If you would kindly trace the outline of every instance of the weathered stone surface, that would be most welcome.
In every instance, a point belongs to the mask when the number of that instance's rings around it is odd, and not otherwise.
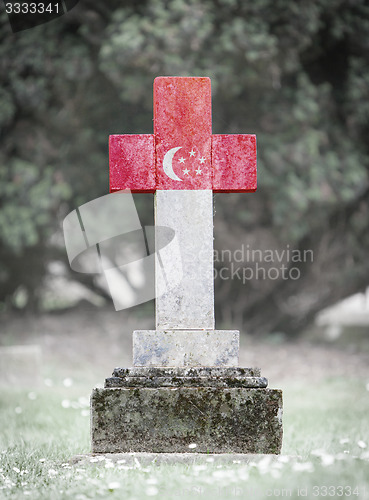
[[[156,233],[156,331],[135,331],[133,338],[134,369],[145,368],[158,370],[150,375],[132,371],[117,371],[106,382],[107,388],[94,390],[91,399],[92,450],[97,453],[130,452],[186,453],[190,444],[195,443],[197,453],[280,453],[282,441],[282,391],[254,387],[266,387],[267,381],[259,373],[238,372],[239,332],[214,330],[213,239],[213,208],[212,191],[252,191],[256,189],[256,142],[254,136],[211,136],[211,95],[210,80],[206,78],[159,77],[154,82],[154,135],[111,139],[111,150],[112,190],[129,188],[133,191],[155,191],[155,225],[173,229],[181,255],[176,255],[165,243],[163,233]],[[214,371],[228,367],[235,369],[231,375]],[[178,372],[164,373],[159,371],[171,367]],[[143,151],[135,149],[140,140],[143,146]],[[154,163],[156,168],[154,186],[153,169]],[[186,368],[193,371],[186,373],[180,372]],[[142,172],[134,172],[138,165]]]
[[[145,134],[131,135],[110,135],[109,140],[110,187],[110,192],[118,191],[122,189],[129,189],[134,192],[154,192],[156,188],[155,147],[155,140],[154,135]]]
[[[230,377],[226,378],[222,377],[196,377],[192,376],[188,377],[173,377],[169,376],[165,377],[135,377],[130,376],[126,377],[110,377],[105,380],[105,387],[146,387],[150,388],[163,387],[235,387],[258,388],[266,388],[268,384],[266,377]]]
[[[256,135],[233,134],[231,135],[212,135],[212,155],[213,177],[213,190],[216,192],[254,192],[257,188],[257,172],[256,149]]]
[[[156,284],[156,330],[172,329],[214,329],[215,322],[214,317],[213,251],[213,211],[212,190],[180,191],[176,190],[170,191],[160,190],[155,193],[155,225],[160,226],[166,226],[174,230],[178,241],[181,255],[183,275],[178,286],[162,294],[167,288],[167,283],[178,282],[178,265],[170,252],[166,252],[165,248],[157,253],[163,264],[166,274],[157,273]],[[156,248],[165,247],[160,240],[162,234],[157,232]]]
[[[157,178],[157,189],[170,190],[200,190],[212,188],[211,143],[212,126],[211,121],[211,83],[209,78],[199,77],[159,77],[154,80],[154,131],[156,146]],[[167,170],[165,158],[169,153],[171,167]],[[171,152],[175,154],[174,161]]]
[[[190,444],[195,443],[197,453],[280,453],[282,441],[282,394],[281,390],[234,388],[182,388],[114,388],[94,389],[91,398],[91,411],[92,451],[96,453],[137,452],[156,452],[177,453],[188,452]]]
[[[195,367],[162,367],[158,366],[154,367],[145,367],[135,366],[137,367],[121,368],[119,367],[115,368],[112,374],[113,377],[125,377],[129,376],[134,377],[163,377],[167,376],[176,377],[261,377],[261,372],[260,368],[238,367],[205,367],[201,366]]]
[[[211,112],[211,83],[209,78],[201,77],[157,77],[154,82],[154,135],[112,135],[110,141],[110,190],[130,189],[134,192],[153,192],[157,190],[213,190],[217,192],[248,192],[256,190],[256,139],[254,135],[243,134],[221,135],[212,135]]]
[[[133,366],[185,367],[197,366],[202,367],[223,367],[232,366],[236,367],[238,364],[239,346],[239,332],[230,330],[139,330],[133,332]]]

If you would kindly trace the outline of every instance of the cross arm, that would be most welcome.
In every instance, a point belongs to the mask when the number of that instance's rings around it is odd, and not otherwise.
[[[229,135],[212,135],[212,156],[213,178],[213,192],[254,192],[257,188],[257,175],[256,136],[251,134],[233,134]]]
[[[109,154],[110,176],[110,192],[118,191],[124,189],[129,189],[135,193],[153,193],[156,189],[155,147],[154,135],[150,134],[141,134],[139,135],[111,135],[109,138]]]

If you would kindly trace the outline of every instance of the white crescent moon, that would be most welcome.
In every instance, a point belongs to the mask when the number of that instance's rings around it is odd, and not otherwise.
[[[174,173],[172,163],[175,153],[182,147],[177,147],[170,149],[165,155],[163,161],[163,169],[166,175],[170,178],[176,181],[183,181]]]

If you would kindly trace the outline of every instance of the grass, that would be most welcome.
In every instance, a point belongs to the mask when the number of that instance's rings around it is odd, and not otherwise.
[[[246,498],[257,499],[275,497],[302,498],[338,497],[360,499],[369,498],[369,424],[369,393],[364,380],[342,378],[327,379],[315,385],[297,381],[284,386],[284,443],[281,457],[276,460],[265,457],[247,464],[237,463],[221,465],[209,457],[200,465],[144,465],[137,461],[131,466],[123,462],[115,464],[108,460],[71,465],[70,460],[73,455],[89,453],[89,432],[88,399],[90,387],[74,385],[70,387],[58,386],[44,388],[37,391],[4,390],[0,391],[0,498],[21,499],[25,498],[58,500],[63,499],[137,499],[153,497],[163,499],[186,498],[217,499]]]

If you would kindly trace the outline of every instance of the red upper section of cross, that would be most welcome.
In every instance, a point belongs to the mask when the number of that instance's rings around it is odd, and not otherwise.
[[[212,135],[211,126],[211,84],[209,78],[187,77],[157,77],[154,82],[154,134],[128,135],[110,135],[110,192],[129,188],[133,192],[153,192],[158,189],[172,190],[181,189],[211,189],[217,192],[252,192],[256,190],[256,135]]]

